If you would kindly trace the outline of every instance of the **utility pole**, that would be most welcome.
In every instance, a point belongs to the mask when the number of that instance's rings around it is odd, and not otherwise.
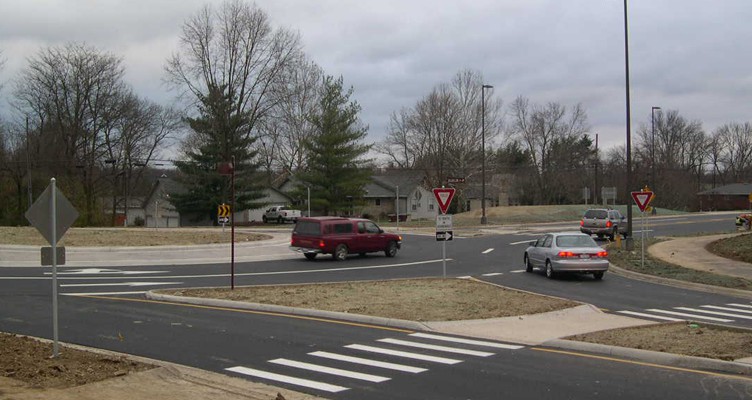
[[[595,135],[595,152],[594,173],[595,183],[593,199],[593,203],[594,205],[598,204],[598,187],[599,189],[598,174],[599,156],[598,141],[599,137],[597,133]]]

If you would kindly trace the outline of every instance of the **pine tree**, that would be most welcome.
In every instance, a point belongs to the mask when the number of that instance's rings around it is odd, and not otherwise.
[[[358,115],[361,109],[357,102],[349,101],[354,89],[343,91],[343,79],[326,76],[323,83],[318,112],[309,118],[315,129],[315,133],[303,143],[309,156],[307,171],[298,174],[298,178],[304,185],[298,189],[304,194],[307,186],[311,188],[312,207],[326,215],[335,212],[346,212],[361,201],[363,197],[365,184],[369,183],[371,172],[365,165],[371,161],[363,158],[372,146],[361,143],[367,134],[367,128],[359,124]]]
[[[181,174],[176,180],[187,189],[183,193],[170,193],[171,202],[181,214],[195,214],[199,220],[207,216],[216,222],[217,206],[222,203],[231,204],[231,180],[229,176],[221,175],[218,170],[218,164],[232,161],[234,156],[235,190],[235,211],[262,206],[253,202],[262,197],[261,187],[255,184],[259,180],[253,179],[258,169],[258,164],[255,160],[257,152],[251,148],[256,139],[250,134],[251,120],[249,114],[232,108],[238,101],[225,87],[209,87],[207,96],[199,96],[199,117],[185,119],[193,132],[193,137],[184,152],[188,160],[175,163]]]

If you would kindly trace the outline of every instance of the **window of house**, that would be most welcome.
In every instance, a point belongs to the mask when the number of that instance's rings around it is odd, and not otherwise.
[[[435,207],[434,203],[430,202],[432,203],[429,203],[428,208],[431,212],[432,211],[436,208]]]
[[[379,198],[375,199],[375,204],[376,206],[380,206],[381,204],[381,199],[377,199]]]

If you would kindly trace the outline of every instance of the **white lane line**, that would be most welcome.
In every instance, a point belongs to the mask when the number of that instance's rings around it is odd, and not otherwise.
[[[490,248],[482,252],[482,254],[487,254],[495,250],[493,249],[495,248]]]
[[[683,319],[674,318],[668,317],[649,314],[642,313],[631,311],[621,310],[623,311],[617,311],[620,313],[637,316],[641,317],[645,317],[663,320],[670,321],[683,321]]]
[[[292,377],[274,373],[238,366],[238,367],[225,368],[228,371],[235,372],[241,374],[270,380],[280,382],[301,386],[334,393],[335,393],[350,389],[345,387],[304,379]]]
[[[738,318],[752,320],[752,316],[748,316],[728,313],[711,311],[700,309],[685,307],[673,307],[676,309],[686,311],[697,312],[721,316]]]
[[[488,347],[506,349],[510,349],[515,350],[524,348],[524,346],[516,345],[512,345],[493,342],[476,340],[452,337],[423,333],[418,333],[409,334],[409,336],[424,338],[429,339],[444,341],[459,343]]]
[[[133,287],[144,286],[172,285],[182,284],[184,282],[119,282],[121,283],[116,283],[78,284],[61,284],[60,287],[93,287],[116,286],[129,286]]]
[[[122,291],[120,292],[100,292],[78,293],[61,293],[61,295],[70,296],[84,296],[111,295],[115,295],[138,294],[143,294],[147,292],[143,291]]]
[[[509,243],[509,245],[510,245],[527,244],[531,242],[531,240],[524,240],[526,241],[522,241]]]
[[[433,350],[451,353],[475,356],[482,357],[486,357],[494,355],[494,353],[471,350],[443,346],[426,344],[422,343],[388,338],[376,340],[376,341],[410,347]]]
[[[352,349],[382,354],[408,358],[450,365],[460,363],[463,361],[459,360],[441,357],[430,356],[416,353],[405,352],[370,346],[351,344],[343,347]]]
[[[700,315],[683,313],[665,310],[653,309],[649,309],[645,311],[655,312],[686,317],[698,319],[704,319],[719,322],[733,322],[733,320],[724,319],[716,318],[705,316]]]
[[[730,303],[726,305],[729,305],[737,307],[751,308],[752,310],[752,305],[748,305],[735,303]]]
[[[504,273],[485,273],[487,274],[483,274],[481,275],[487,277],[501,275]]]
[[[390,380],[391,378],[373,375],[334,368],[308,363],[291,360],[281,358],[268,361],[271,363],[297,368],[323,373],[372,382],[378,383]]]
[[[321,351],[315,351],[317,352],[307,353],[312,356],[320,357],[340,361],[364,365],[381,368],[413,373],[419,373],[427,371],[427,369],[399,364],[373,360],[364,358],[356,357]]]
[[[725,311],[731,311],[735,312],[752,314],[752,310],[744,310],[737,308],[722,307],[718,306],[708,305],[704,305],[700,307],[709,308]]]
[[[521,273],[526,271],[522,269],[518,270],[508,271],[511,273]]]

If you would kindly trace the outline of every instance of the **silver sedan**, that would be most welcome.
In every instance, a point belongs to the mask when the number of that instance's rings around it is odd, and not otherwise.
[[[531,272],[537,267],[545,269],[546,276],[551,279],[555,278],[558,272],[592,273],[594,278],[598,280],[602,279],[609,266],[608,258],[608,252],[599,246],[589,235],[577,232],[546,233],[535,241],[530,243],[524,254],[524,261],[527,272]]]

